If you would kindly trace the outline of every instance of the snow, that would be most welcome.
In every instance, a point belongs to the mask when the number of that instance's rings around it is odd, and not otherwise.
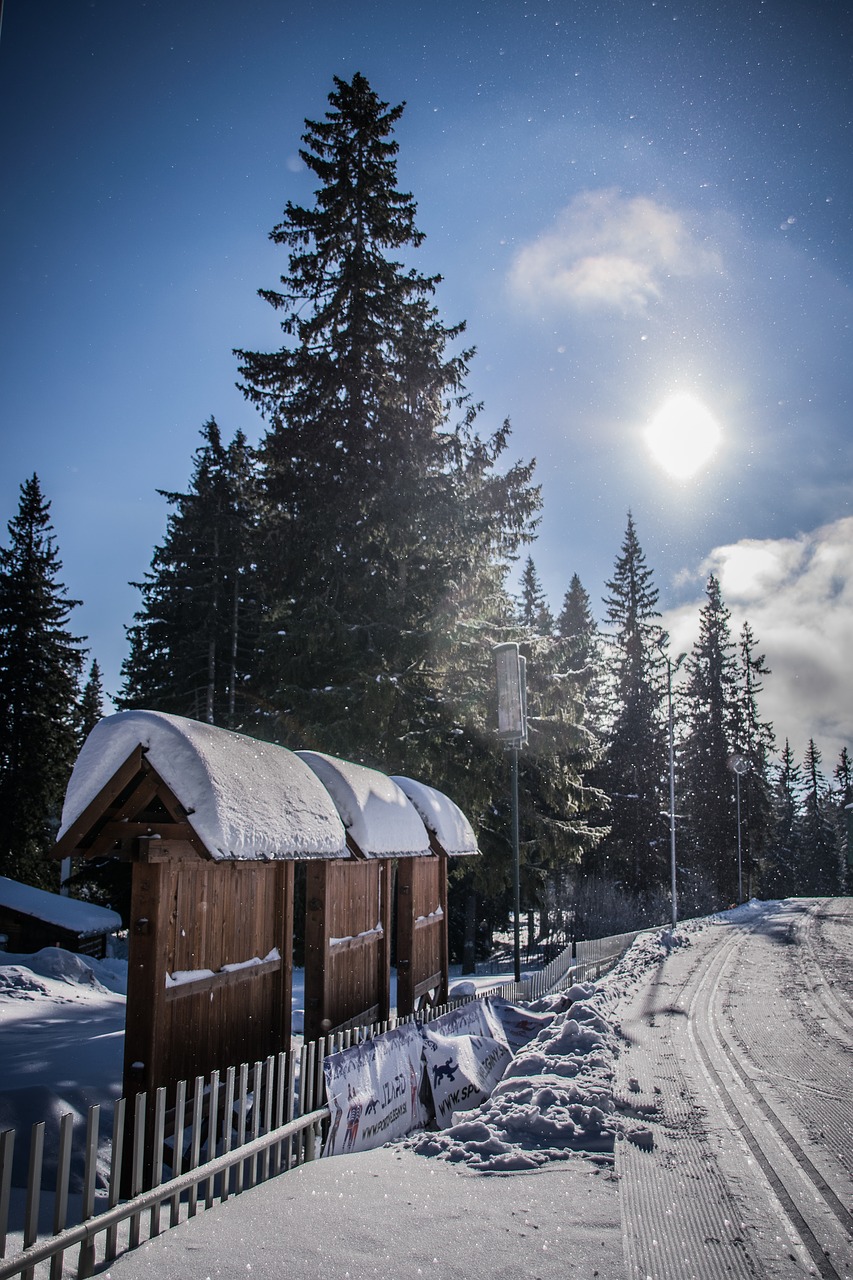
[[[454,856],[479,854],[475,834],[468,820],[456,804],[443,793],[423,783],[406,777],[392,776],[392,781],[398,785],[416,809],[424,824],[447,854]]]
[[[56,894],[0,876],[0,906],[16,911],[46,923],[75,933],[81,937],[113,932],[121,928],[121,917],[115,912],[95,904]]]
[[[331,937],[329,940],[330,947],[340,946],[353,941],[359,938],[364,938],[374,936],[381,936],[385,933],[381,922],[378,922],[373,928],[363,931],[356,935],[348,935],[344,937]]]
[[[293,859],[347,856],[344,829],[331,798],[312,770],[287,749],[195,721],[153,711],[127,711],[102,719],[90,733],[76,761],[66,795],[59,838],[79,818],[137,746],[142,746],[152,766],[186,809],[189,822],[215,860]]]
[[[430,853],[429,839],[424,823],[402,790],[393,779],[374,770],[314,751],[298,751],[297,755],[311,768],[328,791],[351,838],[365,857],[423,856]]]

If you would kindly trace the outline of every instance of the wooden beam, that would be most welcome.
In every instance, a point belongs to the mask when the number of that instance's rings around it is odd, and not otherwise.
[[[100,818],[104,816],[122,793],[133,781],[135,777],[148,769],[141,745],[136,747],[101,790],[72,824],[52,850],[51,858],[60,859],[86,852],[80,847],[80,842],[90,833]]]
[[[238,969],[223,971],[192,981],[165,986],[165,1000],[169,1002],[241,983],[246,980],[277,972],[282,968],[282,959],[263,961],[254,965],[247,965]]]

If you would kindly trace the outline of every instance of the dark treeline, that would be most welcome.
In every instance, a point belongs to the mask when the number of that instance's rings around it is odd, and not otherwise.
[[[323,121],[306,121],[301,157],[318,181],[311,206],[288,205],[270,236],[286,255],[279,287],[260,290],[279,316],[282,346],[271,352],[236,352],[242,389],[265,423],[257,448],[239,431],[228,442],[213,418],[203,426],[187,492],[162,491],[169,508],[166,531],[143,581],[116,703],[194,717],[291,746],[315,748],[431,783],[455,798],[477,829],[483,856],[453,873],[451,936],[458,957],[506,924],[512,878],[506,757],[497,741],[492,647],[517,640],[528,660],[530,740],[521,760],[522,897],[531,919],[552,941],[662,922],[669,914],[669,705],[677,760],[678,887],[682,915],[728,906],[744,895],[836,894],[844,889],[845,806],[853,797],[846,749],[829,785],[813,742],[800,765],[760,716],[761,679],[769,674],[748,625],[735,637],[716,579],[709,579],[698,640],[691,654],[674,659],[659,619],[658,594],[631,516],[604,596],[601,628],[579,577],[571,576],[559,614],[552,612],[528,554],[516,596],[507,585],[512,568],[534,539],[541,502],[532,461],[508,461],[510,425],[485,433],[464,385],[473,350],[464,346],[464,324],[443,325],[434,300],[440,280],[408,265],[422,242],[413,197],[397,188],[395,126],[404,109],[383,103],[361,75],[336,81]],[[85,644],[68,630],[75,601],[67,600],[47,505],[35,477],[26,484],[0,560],[0,872],[49,886],[53,873],[46,862],[75,750],[102,711],[103,692],[96,662],[84,684]],[[739,797],[741,878],[737,866]]]

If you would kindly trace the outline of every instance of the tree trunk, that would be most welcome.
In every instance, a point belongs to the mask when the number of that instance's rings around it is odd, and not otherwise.
[[[463,973],[474,973],[476,966],[476,923],[477,901],[476,891],[469,889],[465,902],[465,920],[462,963]]]

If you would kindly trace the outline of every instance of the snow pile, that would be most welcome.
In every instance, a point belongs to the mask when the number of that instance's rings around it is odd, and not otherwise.
[[[330,796],[314,774],[292,751],[223,729],[159,712],[127,711],[102,719],[89,735],[77,759],[66,795],[59,838],[69,830],[138,746],[142,746],[151,765],[187,811],[188,820],[214,859],[263,859],[346,856],[345,833]]]
[[[0,954],[0,1000],[30,1000],[38,996],[58,999],[63,1002],[77,996],[66,988],[83,988],[95,993],[112,993],[126,995],[128,962],[112,959],[98,960],[57,947],[47,947],[33,954]]]
[[[441,1132],[418,1135],[405,1144],[420,1154],[467,1165],[483,1172],[508,1172],[536,1168],[579,1152],[609,1164],[616,1141],[623,1138],[650,1150],[653,1136],[646,1125],[619,1112],[615,1095],[615,1064],[620,1048],[620,1030],[613,1011],[617,1001],[652,968],[664,962],[674,946],[689,945],[691,929],[641,934],[614,970],[598,983],[578,983],[565,992],[547,996],[529,1005],[532,1011],[554,1014],[553,1020],[514,1058],[488,1100],[472,1111],[454,1115],[451,1127]]]

